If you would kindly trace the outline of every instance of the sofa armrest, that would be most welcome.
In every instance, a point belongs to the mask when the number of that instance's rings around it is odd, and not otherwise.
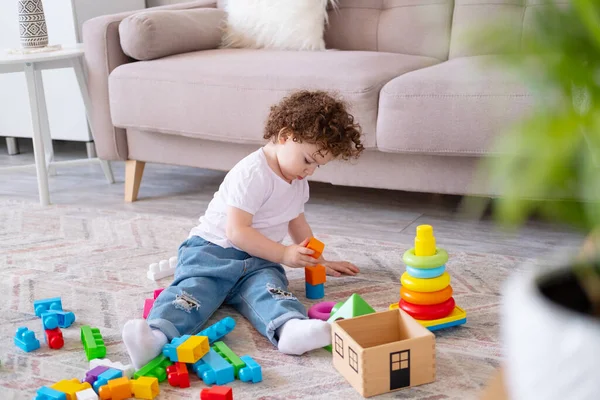
[[[126,55],[121,47],[119,32],[119,25],[122,20],[136,13],[151,10],[181,10],[205,7],[216,8],[216,0],[199,0],[190,2],[136,11],[97,17],[86,21],[83,25],[83,37],[87,75],[87,83],[91,105],[90,116],[92,130],[98,157],[105,160],[124,160],[128,159],[127,141],[124,129],[114,127],[111,118],[109,101],[108,78],[111,72],[120,65],[135,61]]]

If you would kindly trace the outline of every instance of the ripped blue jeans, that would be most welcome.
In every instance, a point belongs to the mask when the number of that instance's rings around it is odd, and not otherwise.
[[[147,319],[150,326],[163,332],[169,340],[187,334],[195,334],[200,331],[213,313],[223,304],[231,305],[251,322],[255,328],[277,346],[276,330],[291,318],[307,319],[306,309],[287,289],[289,282],[281,265],[259,258],[251,256],[247,253],[233,248],[224,248],[207,241],[197,236],[191,236],[179,246],[178,260],[173,283],[158,296]]]

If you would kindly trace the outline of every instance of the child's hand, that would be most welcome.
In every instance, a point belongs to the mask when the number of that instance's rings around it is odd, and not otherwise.
[[[303,268],[309,266],[314,266],[318,264],[317,260],[311,256],[315,251],[304,246],[309,242],[305,241],[298,245],[292,245],[286,246],[284,251],[282,263],[290,267],[295,268]]]
[[[359,268],[352,264],[348,262],[344,261],[326,261],[322,259],[320,263],[326,267],[326,271],[327,275],[338,277],[345,275],[355,276],[356,274],[360,272]]]

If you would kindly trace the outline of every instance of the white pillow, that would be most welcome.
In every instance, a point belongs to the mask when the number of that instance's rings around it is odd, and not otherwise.
[[[325,25],[328,21],[327,6],[330,0],[220,0],[219,5],[227,14],[227,22],[223,36],[221,47],[241,48],[262,48],[286,50],[325,50],[325,45],[323,37]]]

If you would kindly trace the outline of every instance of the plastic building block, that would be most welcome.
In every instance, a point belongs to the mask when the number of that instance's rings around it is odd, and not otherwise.
[[[88,371],[87,370],[86,375],[83,381],[88,382],[91,386],[95,383],[98,378],[98,376],[109,369],[109,367],[100,365],[94,367]]]
[[[105,400],[124,400],[132,397],[132,392],[129,378],[125,377],[114,379],[107,382],[107,384],[100,387],[98,392],[100,399]]]
[[[67,328],[71,326],[74,322],[76,318],[74,312],[56,311],[52,310],[41,314],[42,322],[45,330],[49,329],[62,328]]]
[[[359,295],[355,293],[350,296],[336,311],[336,312],[331,315],[327,322],[333,322],[339,319],[348,319],[368,314],[375,313],[375,310]]]
[[[219,340],[229,333],[234,329],[236,324],[235,320],[231,317],[226,317],[221,320],[210,326],[197,334],[196,336],[206,336],[209,340],[209,345],[216,341]]]
[[[305,267],[305,281],[312,285],[316,285],[321,284],[326,282],[326,268],[322,265],[319,264],[313,267]]]
[[[90,369],[99,366],[103,366],[103,367],[116,369],[122,371],[123,375],[129,378],[132,378],[135,370],[131,364],[127,364],[125,365],[120,362],[112,362],[110,359],[105,358],[101,359],[94,359],[90,361]]]
[[[54,329],[49,329],[45,330],[45,340],[49,347],[53,349],[61,349],[64,345],[64,340],[63,335],[61,330],[58,327]]]
[[[200,400],[233,400],[232,388],[227,386],[219,386],[215,385],[210,388],[203,388],[200,394]]]
[[[144,302],[143,313],[143,318],[146,320],[153,306],[155,299],[146,298]]]
[[[70,380],[62,380],[52,385],[51,384],[51,388],[61,392],[65,393],[67,400],[77,400],[76,393],[92,387],[90,384],[86,382],[81,383],[75,378],[74,378]]]
[[[310,283],[306,282],[305,284],[306,296],[309,299],[320,299],[324,297],[325,293],[324,288],[324,284],[312,285]]]
[[[209,347],[208,338],[205,336],[191,336],[177,347],[177,354],[179,362],[190,363],[194,363],[200,359],[209,351]]]
[[[464,309],[458,306],[455,306],[454,310],[447,316],[443,318],[432,320],[415,320],[425,327],[430,331],[435,331],[447,328],[464,324],[467,322],[467,315]],[[399,308],[399,303],[392,303],[389,307],[390,310]]]
[[[153,295],[153,299],[156,300],[157,298],[164,289],[165,288],[162,288],[154,290]]]
[[[51,298],[39,300],[34,301],[34,311],[36,316],[41,317],[42,314],[50,310],[61,311],[63,310],[62,306],[62,302],[60,297],[54,297],[56,298]]]
[[[324,243],[313,237],[309,240],[309,241],[306,247],[310,249],[314,250],[314,254],[310,255],[314,258],[317,259],[322,255],[325,246]]]
[[[35,399],[36,400],[66,400],[67,398],[65,393],[59,391],[49,387],[43,387],[39,389],[38,390]]]
[[[160,383],[167,379],[166,368],[172,364],[167,357],[161,354],[152,360],[147,364],[140,369],[134,374],[134,378],[138,379],[143,376],[153,377],[157,378]]]
[[[98,400],[99,398],[98,396],[94,390],[90,388],[77,392],[76,395],[76,399],[79,400]]]
[[[202,380],[208,385],[216,384],[221,385],[231,382],[235,379],[234,372],[234,368],[214,350],[210,348],[210,351],[200,360],[193,365],[193,369]]]
[[[97,380],[94,382],[93,386],[94,390],[98,393],[100,388],[101,387],[105,385],[110,381],[114,379],[117,379],[122,377],[122,371],[115,369],[109,368],[109,369],[99,375]]]
[[[247,365],[242,361],[240,357],[235,354],[224,342],[218,341],[213,344],[212,349],[220,355],[224,359],[234,367],[234,376],[239,379],[239,371]]]
[[[448,272],[445,272],[441,275],[435,278],[425,279],[416,278],[411,276],[405,271],[401,277],[401,282],[402,286],[410,290],[417,292],[434,292],[442,290],[448,286],[451,281],[451,277]]]
[[[239,370],[239,379],[244,382],[248,382],[257,383],[262,381],[262,370],[260,365],[248,355],[241,356],[241,359],[247,366]]]
[[[331,314],[332,310],[336,303],[334,302],[322,302],[314,305],[309,308],[308,313],[308,317],[312,319],[319,319],[324,321],[328,320]]]
[[[413,304],[401,299],[398,306],[414,318],[420,320],[433,320],[443,318],[449,315],[454,309],[456,305],[453,296],[451,298],[442,303],[430,305],[421,305]]]
[[[170,385],[175,387],[186,388],[190,387],[190,380],[189,375],[186,364],[181,362],[178,362],[166,368],[168,376],[168,381]]]
[[[96,358],[104,358],[106,355],[106,348],[101,334],[99,328],[92,328],[86,325],[81,327],[81,340],[83,344],[87,360],[89,361]]]
[[[142,376],[130,382],[134,398],[141,399],[152,400],[158,396],[160,392],[158,379],[154,377]]]
[[[40,348],[40,344],[39,340],[35,337],[35,333],[26,327],[19,327],[16,332],[14,339],[14,344],[25,352],[29,352]]]
[[[162,260],[158,263],[150,264],[148,270],[147,275],[148,279],[155,281],[164,278],[168,276],[174,275],[175,270],[177,265],[177,257],[173,256],[168,260]]]

